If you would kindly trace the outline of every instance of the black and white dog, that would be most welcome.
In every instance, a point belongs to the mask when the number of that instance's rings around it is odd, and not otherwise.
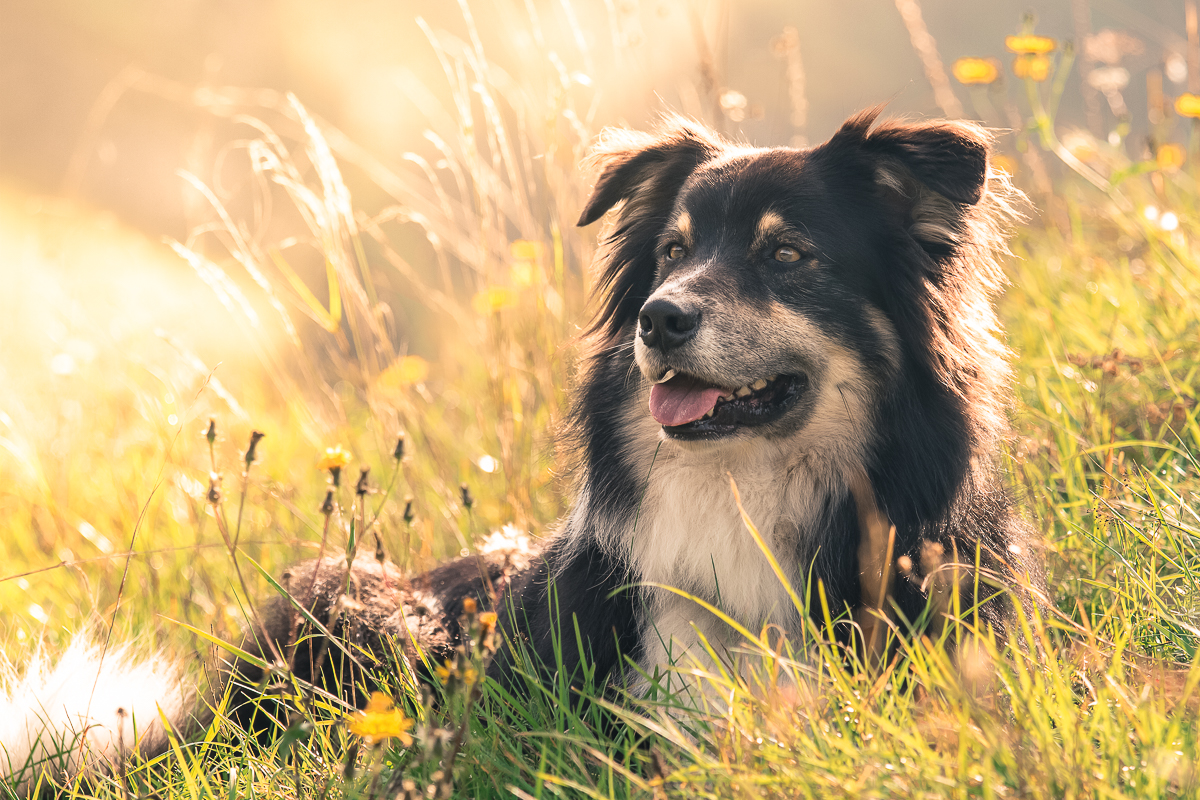
[[[1002,635],[1017,605],[1042,587],[1040,561],[1005,492],[997,461],[1006,423],[1008,364],[991,301],[1003,278],[998,262],[1015,194],[1002,174],[989,174],[989,135],[963,122],[879,123],[874,109],[849,119],[829,141],[812,149],[756,148],[728,143],[698,124],[671,118],[656,133],[609,132],[591,158],[601,172],[579,225],[612,215],[599,257],[598,315],[590,331],[572,416],[582,467],[574,507],[557,534],[533,555],[500,547],[408,581],[387,564],[355,562],[358,619],[339,618],[339,629],[374,647],[412,631],[434,651],[454,646],[463,597],[501,598],[502,631],[538,662],[574,672],[586,658],[597,676],[637,687],[636,672],[706,655],[700,637],[719,650],[737,643],[731,628],[701,606],[659,586],[678,587],[754,631],[769,623],[797,635],[805,621],[742,520],[730,483],[796,592],[813,594],[821,586],[831,611],[885,605],[901,628],[926,618],[930,548],[979,571],[984,586],[979,617]],[[346,586],[345,560],[329,559],[296,567],[286,580],[296,600],[326,619]],[[301,673],[312,654],[296,656],[296,614],[278,599],[264,610],[266,636],[251,636],[248,648],[288,654]],[[863,564],[867,519],[882,519],[893,534],[873,573]],[[101,692],[88,715],[92,725],[113,726],[118,699]],[[511,684],[519,659],[503,647],[491,665],[492,678]],[[892,581],[884,599],[870,596],[867,578],[898,570],[907,578]],[[553,646],[579,629],[580,645]]]
[[[704,660],[698,633],[718,649],[731,643],[732,630],[694,602],[650,585],[678,587],[756,631],[766,622],[797,633],[800,614],[741,519],[729,485],[733,477],[751,517],[796,589],[812,591],[821,583],[833,612],[863,605],[862,517],[880,511],[894,528],[893,557],[906,566],[929,564],[929,546],[973,564],[977,552],[986,583],[1040,587],[1041,573],[1024,524],[1015,516],[997,470],[997,447],[1006,430],[1008,364],[990,299],[1003,280],[997,261],[1013,193],[1003,175],[989,175],[987,132],[967,123],[876,124],[877,109],[850,118],[827,143],[808,150],[731,146],[700,126],[674,120],[654,134],[610,133],[592,158],[603,170],[579,223],[587,226],[615,208],[600,258],[603,308],[593,327],[573,415],[585,465],[574,509],[531,572],[521,577],[511,602],[518,610],[509,634],[524,637],[543,662],[554,665],[549,631],[578,625],[599,675],[619,667],[618,652],[648,670],[688,654]],[[921,619],[929,583],[911,574],[890,592],[899,620]],[[1013,610],[1012,595],[988,589],[980,611],[985,622],[1002,633]],[[564,668],[573,668],[580,649],[563,647]]]

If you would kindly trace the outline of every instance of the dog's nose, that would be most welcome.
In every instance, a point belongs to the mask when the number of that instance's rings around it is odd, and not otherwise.
[[[690,340],[698,330],[700,315],[697,310],[685,308],[665,298],[658,298],[648,302],[642,307],[639,318],[639,336],[647,347],[660,349],[665,352],[678,347]]]

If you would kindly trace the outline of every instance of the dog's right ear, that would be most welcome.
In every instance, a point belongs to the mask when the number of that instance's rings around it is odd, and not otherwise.
[[[687,177],[701,164],[719,153],[726,146],[715,134],[700,124],[679,117],[673,117],[666,120],[656,132],[648,133],[611,129],[604,132],[584,163],[586,168],[603,170],[577,223],[580,227],[593,223],[622,200],[638,199],[637,205],[649,205],[662,210],[664,203],[671,203]]]
[[[600,171],[600,176],[578,222],[579,227],[591,224],[620,203],[619,217],[606,239],[596,291],[603,302],[590,329],[615,336],[636,317],[648,297],[655,277],[656,265],[654,253],[657,238],[684,183],[699,166],[727,149],[728,145],[702,125],[679,117],[668,118],[653,134],[619,130],[605,131],[584,165]]]

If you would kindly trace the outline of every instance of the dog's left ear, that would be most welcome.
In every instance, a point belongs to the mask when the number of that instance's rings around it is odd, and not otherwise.
[[[917,123],[886,121],[871,129],[880,111],[877,107],[848,120],[831,140],[829,144],[849,145],[870,157],[878,190],[888,205],[901,212],[913,238],[933,256],[951,254],[963,238],[963,226],[969,208],[979,203],[986,194],[989,155],[992,139],[986,129],[969,122],[943,120]]]
[[[673,202],[675,194],[697,166],[716,155],[725,145],[704,126],[681,117],[667,117],[653,134],[616,129],[606,130],[588,156],[584,166],[602,169],[592,193],[577,223],[580,227],[592,224],[621,201],[640,200],[641,204],[652,205],[659,211]]]
[[[650,291],[656,272],[654,250],[657,239],[683,185],[699,166],[727,149],[728,145],[702,125],[679,117],[669,117],[652,134],[613,129],[605,132],[587,160],[588,166],[601,172],[578,222],[580,226],[589,225],[620,204],[615,221],[607,236],[596,289],[603,302],[592,328],[614,335],[636,318]]]

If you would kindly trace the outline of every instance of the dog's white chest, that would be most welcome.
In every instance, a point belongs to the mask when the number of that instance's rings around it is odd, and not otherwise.
[[[809,515],[808,504],[795,502],[795,491],[788,488],[786,478],[763,459],[730,461],[673,459],[651,469],[647,490],[630,540],[631,559],[641,581],[675,587],[715,605],[751,630],[768,621],[786,625],[797,616],[787,592],[742,520],[730,484],[731,475],[737,483],[746,511],[790,577],[796,577],[795,550],[797,532]]]

